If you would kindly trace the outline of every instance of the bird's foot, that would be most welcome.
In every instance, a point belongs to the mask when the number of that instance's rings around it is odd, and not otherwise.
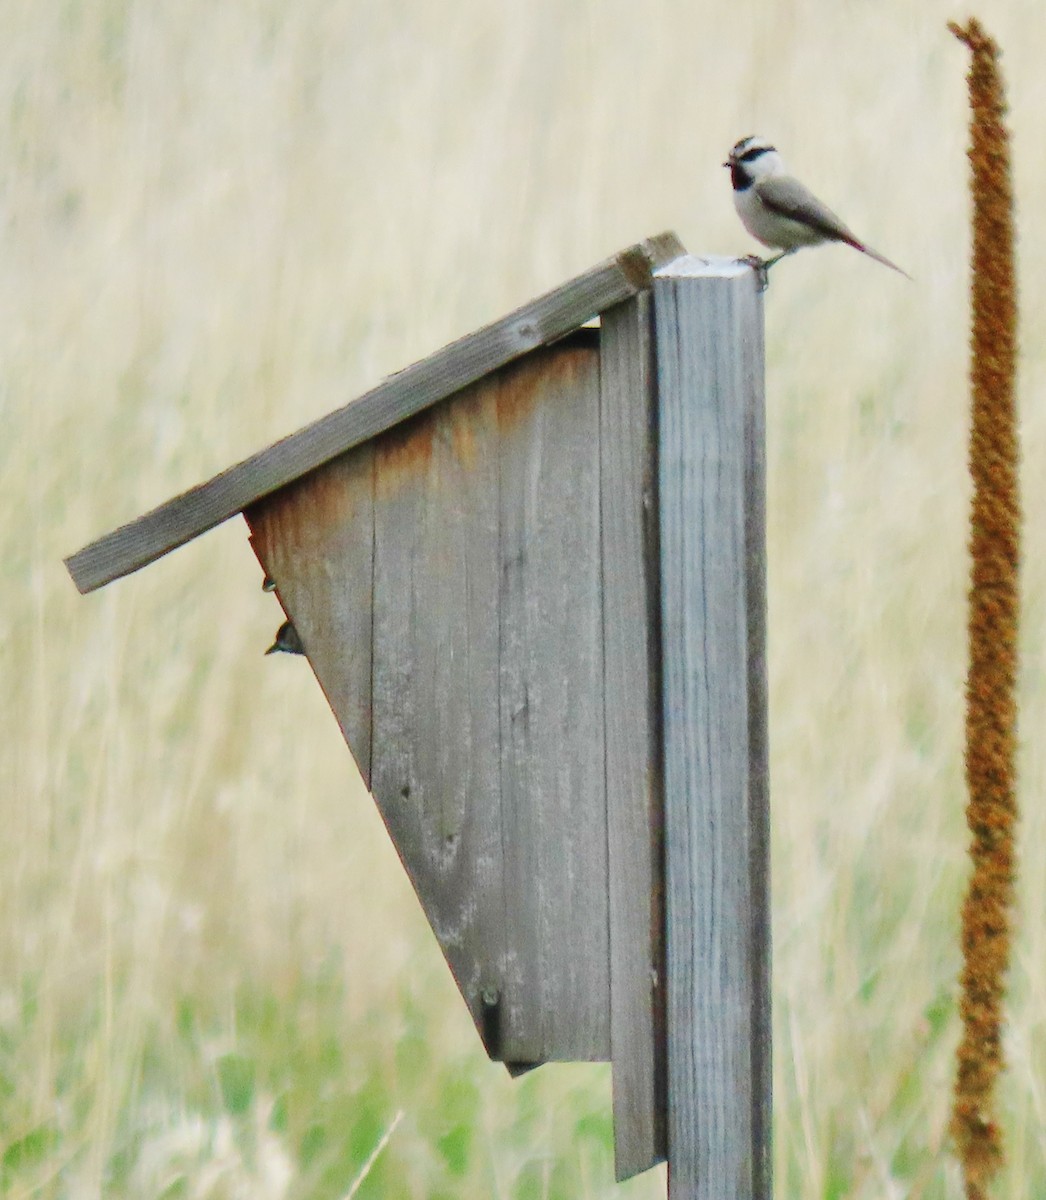
[[[759,293],[765,292],[768,286],[768,268],[775,260],[764,260],[756,255],[746,255],[739,260],[747,265],[756,273]]]
[[[747,255],[740,260],[753,269],[756,273],[760,292],[764,292],[768,286],[768,273],[770,268],[785,257],[794,252],[793,250],[786,250],[768,259],[762,259],[755,255]]]

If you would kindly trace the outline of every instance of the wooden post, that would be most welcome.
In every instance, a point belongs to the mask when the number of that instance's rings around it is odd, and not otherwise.
[[[616,1178],[623,1180],[666,1159],[665,1078],[663,851],[660,710],[660,605],[658,597],[658,541],[656,489],[656,406],[652,302],[648,291],[602,314],[600,336],[601,428],[601,532],[603,548],[604,693],[610,942],[611,1033]]]
[[[765,635],[765,498],[762,302],[753,270],[736,261],[687,257],[663,267],[654,282],[658,396],[663,728],[665,807],[669,1193],[673,1200],[771,1200],[770,956]]]

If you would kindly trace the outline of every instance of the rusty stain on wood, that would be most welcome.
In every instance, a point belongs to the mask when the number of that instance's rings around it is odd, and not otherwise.
[[[427,473],[432,456],[433,423],[429,411],[409,420],[375,441],[379,449],[382,467],[378,485],[383,495],[388,495],[398,487],[410,483],[419,476]]]
[[[479,450],[474,430],[471,424],[459,422],[452,427],[453,447],[454,454],[461,464],[462,468],[467,471],[475,470]]]
[[[585,373],[591,370],[593,362],[598,362],[598,341],[588,341],[576,343],[564,339],[553,347],[535,352],[514,369],[503,370],[498,404],[499,424],[503,432],[509,432],[515,424],[528,420],[544,401],[546,386],[567,391],[583,384]],[[536,388],[534,371],[540,371],[543,377],[542,384]]]

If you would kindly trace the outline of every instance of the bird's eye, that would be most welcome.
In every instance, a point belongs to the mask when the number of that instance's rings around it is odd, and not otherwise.
[[[740,156],[740,161],[744,163],[751,163],[764,154],[770,152],[771,147],[756,147],[748,150]]]

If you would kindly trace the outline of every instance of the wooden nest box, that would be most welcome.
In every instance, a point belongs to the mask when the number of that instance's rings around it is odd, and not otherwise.
[[[740,262],[689,258],[670,233],[633,247],[543,297],[393,376],[360,398],[93,543],[67,560],[74,581],[84,593],[133,571],[241,511],[263,570],[271,579],[395,844],[489,1055],[517,1071],[555,1060],[612,1060],[617,1172],[621,1179],[668,1158],[673,1197],[769,1197],[770,1098],[761,298],[753,271]]]

